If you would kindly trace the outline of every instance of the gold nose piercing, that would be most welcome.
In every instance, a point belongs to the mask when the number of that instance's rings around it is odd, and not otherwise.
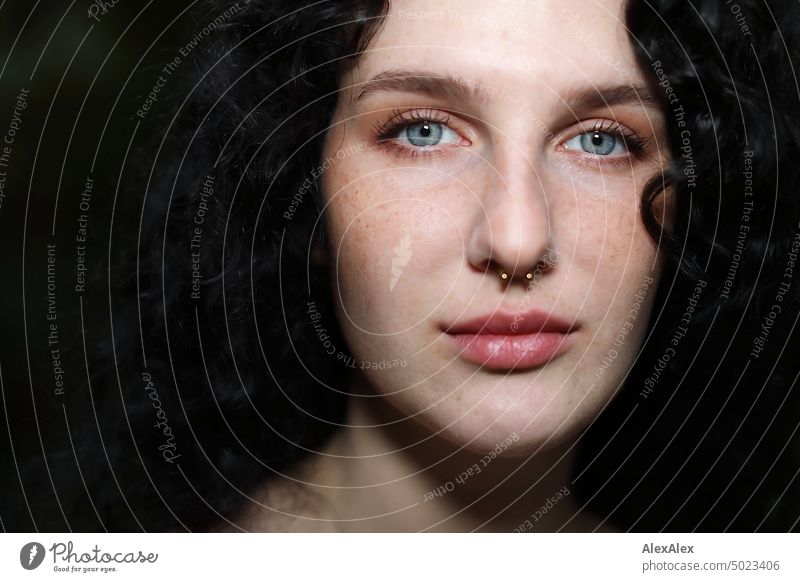
[[[506,280],[509,278],[509,274],[502,269],[499,269],[499,275],[502,280]],[[531,272],[527,272],[525,276],[527,280],[532,280],[533,278],[533,273]]]

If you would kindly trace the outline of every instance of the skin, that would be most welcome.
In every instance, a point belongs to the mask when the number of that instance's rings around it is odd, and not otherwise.
[[[575,439],[614,395],[641,344],[660,271],[659,253],[640,222],[639,192],[665,161],[662,111],[648,99],[623,24],[622,1],[551,0],[506,2],[394,0],[390,15],[354,68],[342,72],[342,90],[323,153],[336,161],[322,176],[328,241],[322,255],[333,276],[336,316],[356,362],[405,361],[406,366],[357,370],[351,380],[352,401],[348,423],[321,456],[295,475],[310,486],[318,503],[304,514],[313,521],[291,529],[409,530],[460,531],[473,529],[512,531],[569,481]],[[536,308],[575,324],[562,352],[544,366],[510,371],[491,370],[463,359],[442,328],[499,309]],[[401,129],[377,135],[401,111],[407,121],[446,122],[442,141],[420,153]],[[603,528],[579,511],[572,495],[536,523],[536,530],[582,531]],[[514,440],[483,471],[440,498],[427,500],[425,494],[458,475],[510,437]],[[616,123],[626,128],[612,156],[583,151],[580,136],[599,127],[616,136]],[[375,83],[375,78],[398,75],[397,70],[435,79],[436,89]],[[640,155],[618,150],[635,134],[646,144]],[[519,275],[552,258],[532,287]],[[628,88],[634,99],[608,105],[614,87]],[[509,283],[498,279],[497,267],[516,275]]]

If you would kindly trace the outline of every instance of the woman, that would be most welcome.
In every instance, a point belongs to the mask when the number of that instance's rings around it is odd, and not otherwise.
[[[160,168],[175,159],[144,200],[145,231],[137,255],[118,262],[130,295],[114,298],[116,368],[96,372],[109,410],[121,392],[126,423],[110,412],[81,455],[106,447],[109,462],[87,476],[83,528],[299,531],[610,531],[640,529],[794,528],[797,509],[781,495],[754,497],[759,476],[762,482],[786,433],[775,432],[769,455],[753,455],[770,419],[786,414],[795,367],[780,357],[793,336],[799,286],[786,276],[798,224],[798,171],[787,162],[800,143],[795,84],[797,8],[788,2],[700,3],[542,0],[531,2],[324,1],[306,7],[276,0],[244,3],[214,2],[205,15],[227,17],[197,52],[200,75],[168,122],[153,163]],[[759,325],[768,325],[769,335],[754,344]],[[783,520],[774,517],[775,507],[792,508]],[[131,280],[134,258],[142,270]]]
[[[661,111],[636,68],[633,53],[619,27],[623,4],[519,4],[501,11],[484,4],[430,4],[396,2],[355,66],[343,67],[337,104],[321,153],[331,164],[319,177],[325,220],[326,246],[318,252],[333,281],[335,314],[354,359],[346,425],[315,465],[330,466],[331,477],[317,467],[302,480],[317,485],[337,528],[396,530],[497,528],[509,532],[569,483],[569,469],[576,450],[572,438],[610,399],[640,345],[660,268],[655,245],[640,222],[637,190],[661,170],[667,153]],[[547,529],[577,515],[576,530],[591,527],[568,495],[538,525]],[[610,52],[604,55],[553,22],[593,22],[594,40]],[[308,303],[328,329],[334,313],[318,310],[314,293]],[[623,334],[610,367],[601,368],[618,333]]]

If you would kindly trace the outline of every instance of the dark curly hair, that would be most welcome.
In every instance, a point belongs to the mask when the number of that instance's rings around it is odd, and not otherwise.
[[[650,334],[621,393],[604,416],[586,434],[578,480],[591,506],[621,527],[637,530],[722,531],[797,530],[800,512],[796,479],[798,462],[797,331],[800,283],[793,280],[794,260],[800,244],[800,173],[795,162],[800,154],[800,87],[797,68],[800,63],[800,12],[796,3],[783,1],[695,2],[645,1],[628,4],[627,23],[640,66],[650,77],[654,89],[664,97],[673,162],[664,182],[676,189],[679,206],[675,228],[662,239],[672,267],[663,276]],[[662,236],[658,224],[644,213],[644,221],[654,238]],[[679,324],[693,308],[690,326]],[[659,181],[644,193],[649,198],[657,191]]]
[[[160,141],[142,149],[133,173],[148,178],[141,209],[141,232],[131,226],[117,235],[111,270],[111,319],[89,333],[91,414],[73,432],[78,441],[47,453],[56,481],[30,497],[38,500],[30,510],[18,506],[12,523],[54,530],[205,530],[218,528],[241,509],[260,484],[285,471],[325,443],[344,419],[346,368],[326,354],[305,314],[309,296],[322,314],[334,314],[328,273],[307,259],[312,241],[325,233],[317,224],[323,199],[312,173],[320,163],[321,143],[335,107],[341,67],[358,58],[385,16],[389,0],[322,0],[302,6],[287,0],[205,1],[196,22],[218,22],[192,54],[196,75],[168,102],[171,114],[147,119],[164,128]],[[800,23],[796,1],[737,0],[738,12],[715,0],[632,0],[625,16],[640,69],[664,101],[672,160],[670,169],[642,192],[642,221],[668,258],[644,346],[617,397],[584,434],[574,488],[588,506],[625,530],[797,530],[800,494],[793,471],[798,464],[796,362],[800,283],[784,276],[800,232],[800,171],[794,160],[800,153],[797,71]],[[678,199],[674,226],[666,233],[652,203],[668,187]],[[338,345],[346,345],[329,316],[326,331]],[[40,463],[30,463],[29,475],[42,474]],[[54,507],[53,488],[61,493]]]

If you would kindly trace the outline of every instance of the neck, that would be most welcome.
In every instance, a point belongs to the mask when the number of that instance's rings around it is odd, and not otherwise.
[[[315,455],[301,475],[312,491],[327,525],[322,528],[343,531],[456,531],[609,531],[609,526],[599,526],[599,521],[581,509],[572,491],[571,474],[578,445],[573,440],[523,457],[512,457],[511,452],[492,455],[465,450],[432,433],[413,419],[408,419],[372,392],[360,376],[355,376],[346,425],[331,440],[321,455]],[[311,521],[308,529],[316,528]]]

